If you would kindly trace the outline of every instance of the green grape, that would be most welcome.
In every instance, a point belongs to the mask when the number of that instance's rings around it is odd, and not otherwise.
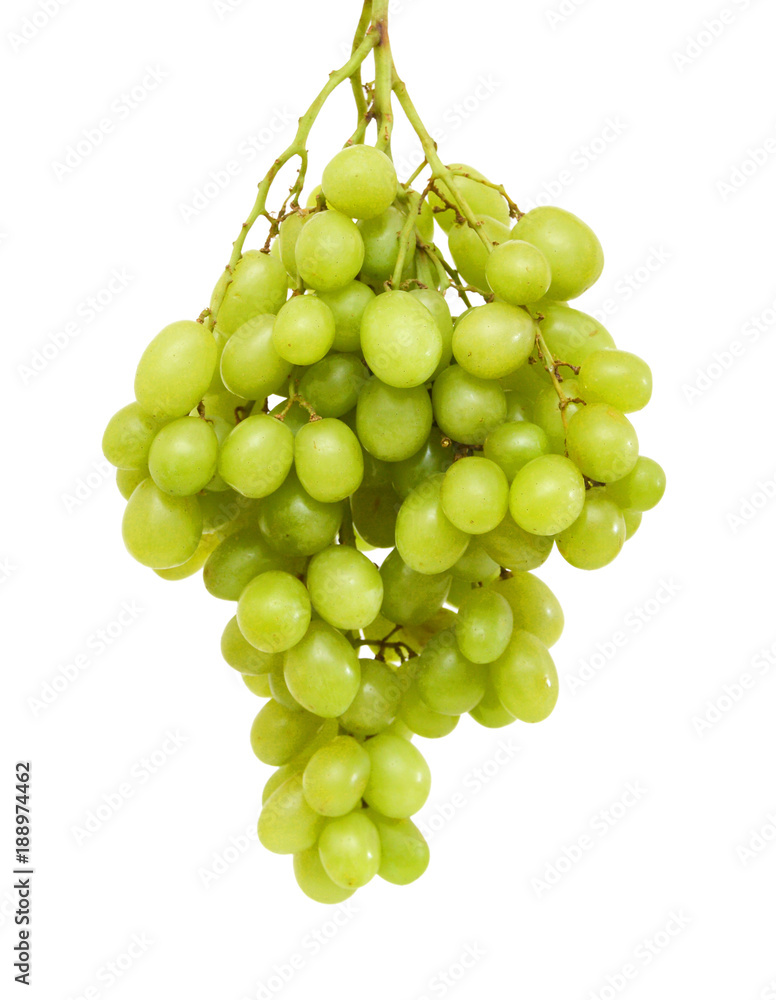
[[[580,409],[569,421],[566,439],[569,457],[590,480],[604,483],[617,481],[632,471],[638,459],[638,438],[632,424],[621,412],[605,404],[591,404]]]
[[[308,567],[307,586],[313,606],[322,618],[338,629],[355,630],[366,627],[375,619],[381,608],[383,597],[383,583],[378,569],[366,556],[347,545],[332,546],[313,556]]]
[[[509,510],[515,522],[527,532],[538,535],[554,535],[571,525],[580,514],[585,501],[585,484],[582,474],[573,462],[563,456],[553,454],[540,456],[527,464],[516,474],[509,491]]]
[[[293,463],[294,441],[292,432],[278,420],[265,414],[258,414],[241,421],[229,434],[221,449],[218,465],[218,472],[225,482],[246,497],[259,498],[267,496],[276,491],[286,478]]]
[[[437,574],[450,569],[464,553],[469,542],[469,535],[450,522],[443,512],[441,493],[444,476],[436,474],[414,489],[402,503],[396,522],[396,547],[405,563],[418,573]]]
[[[642,516],[642,512],[629,509],[624,509],[622,512],[626,528],[626,541],[630,539],[636,532],[641,524]]]
[[[331,880],[322,865],[317,845],[294,855],[293,864],[295,877],[299,887],[308,897],[317,902],[328,904],[336,904],[344,901],[353,895],[354,890],[342,888]]]
[[[330,545],[334,540],[342,522],[343,514],[343,503],[326,503],[316,500],[308,494],[292,471],[280,487],[262,502],[259,510],[258,525],[271,548],[286,555],[305,556],[313,555]]]
[[[288,688],[285,678],[282,665],[279,670],[274,670],[268,677],[268,681],[271,697],[277,702],[287,709],[294,711],[303,711],[303,708],[295,699]]]
[[[452,568],[451,572],[454,578],[470,583],[490,582],[498,577],[500,572],[500,566],[485,550],[479,543],[478,539],[473,539],[464,554]]]
[[[205,492],[198,497],[203,516],[203,533],[217,533],[224,538],[243,523],[254,522],[257,510],[256,502],[237,493],[227,487],[225,491],[213,492]]]
[[[431,381],[448,366],[452,357],[453,323],[449,307],[443,295],[432,288],[415,288],[408,293],[421,302],[431,313],[436,323],[442,338],[442,350],[440,359],[435,370],[431,376]]]
[[[127,503],[122,522],[122,534],[125,545],[131,556],[142,564],[154,569],[168,569],[182,564],[192,557],[197,549],[202,533],[202,513],[196,497],[173,497],[159,489],[151,479],[146,479],[136,487]]]
[[[302,786],[302,776],[298,773],[293,775],[282,785],[274,791],[263,806],[258,823],[258,832],[259,840],[266,849],[279,854],[295,854],[310,848],[315,844],[324,827],[325,820],[309,806],[304,797]]]
[[[279,246],[281,260],[288,274],[296,281],[299,276],[296,268],[295,251],[296,243],[302,228],[310,216],[304,216],[298,212],[293,212],[281,222],[278,232],[278,239],[275,245]]]
[[[633,468],[626,476],[608,485],[606,492],[620,507],[636,512],[642,512],[654,508],[662,499],[666,485],[666,476],[661,466],[656,461],[640,455]]]
[[[417,453],[402,461],[394,463],[390,466],[391,481],[394,490],[401,499],[406,498],[412,490],[433,474],[446,472],[453,462],[454,452],[452,447],[442,445],[442,435],[438,428],[432,427],[427,440]]]
[[[511,422],[525,422],[529,421],[532,406],[522,399],[518,393],[513,390],[505,390],[507,401],[507,410],[506,421]],[[534,367],[532,366],[523,366],[526,367]]]
[[[149,452],[152,441],[168,420],[164,418],[158,418],[148,415],[136,401],[124,407],[112,416],[105,430],[102,442],[103,454],[108,461],[120,470],[135,471],[147,470]]]
[[[370,777],[364,794],[366,803],[387,817],[399,819],[409,817],[422,808],[429,794],[431,781],[428,765],[419,751],[409,742],[395,735],[383,733],[367,740],[364,746],[371,759]]]
[[[488,286],[499,298],[512,305],[517,306],[536,302],[546,294],[550,286],[552,275],[548,260],[542,251],[524,240],[517,239],[507,241],[494,248],[487,261],[485,275]]]
[[[504,651],[511,637],[513,626],[513,614],[507,599],[492,589],[478,588],[470,593],[460,605],[455,634],[457,644],[464,657],[476,664],[485,664],[497,659]]]
[[[350,643],[341,633],[324,621],[315,620],[311,622],[303,638],[287,652],[285,660],[285,678],[291,693],[304,708],[323,718],[335,718],[345,712],[355,697],[360,684],[360,668],[357,655]]]
[[[289,407],[289,401],[286,397],[269,411],[269,415],[274,417],[292,432],[295,437],[301,428],[309,423],[311,414],[295,401]],[[264,412],[258,402],[251,415],[259,415]]]
[[[410,742],[414,739],[415,734],[397,717],[394,721],[384,732],[390,735],[394,735]]]
[[[427,869],[430,858],[430,852],[427,842],[418,828],[410,819],[390,819],[371,809],[366,809],[366,814],[376,826],[379,834],[381,853],[381,858],[378,875],[386,881],[398,885],[407,885],[418,879]]]
[[[308,803],[320,814],[330,817],[344,816],[359,805],[368,780],[371,763],[369,756],[358,741],[349,736],[339,736],[326,746],[316,751],[305,768],[303,778],[304,793]]]
[[[328,305],[335,318],[335,335],[332,349],[336,351],[355,352],[360,350],[360,325],[363,314],[367,306],[375,297],[374,291],[366,284],[360,281],[354,280],[340,288],[329,292],[318,291],[317,296]]]
[[[610,333],[593,317],[560,303],[548,303],[531,305],[532,313],[543,316],[539,324],[546,345],[555,360],[579,367],[590,354],[616,346]],[[545,372],[545,379],[549,377]]]
[[[116,472],[116,483],[121,495],[125,500],[129,500],[135,488],[149,476],[147,468],[137,470],[119,469]]]
[[[225,390],[216,393],[208,394],[202,400],[205,418],[211,420],[221,419],[231,427],[238,421],[237,410],[250,406],[250,401],[242,397],[237,396]]]
[[[444,475],[441,488],[441,503],[445,516],[458,528],[466,533],[478,535],[492,530],[500,524],[507,512],[509,492],[509,485],[503,471],[493,462],[486,458],[476,457],[466,457],[452,464]]]
[[[506,225],[510,221],[509,207],[498,190],[476,181],[485,179],[483,175],[473,168],[464,164],[451,164],[449,169],[462,171],[470,176],[455,176],[454,186],[457,193],[475,214],[485,214]],[[445,203],[433,191],[429,194],[428,202],[434,212],[434,217],[444,231],[448,233],[456,221],[456,213],[453,209],[445,207]],[[435,186],[448,203],[455,201],[445,183],[436,181]]]
[[[329,355],[308,369],[299,382],[298,393],[313,409],[321,417],[340,417],[352,410],[356,405],[359,393],[368,380],[368,373],[363,363],[357,355],[342,353]]]
[[[433,710],[427,706],[421,696],[416,681],[408,687],[402,699],[399,711],[399,718],[411,732],[424,738],[436,739],[450,734],[457,727],[459,716],[440,713]]]
[[[168,581],[177,581],[190,577],[201,570],[208,557],[218,542],[218,538],[214,536],[207,536],[203,535],[193,555],[186,561],[178,566],[167,569],[154,569],[156,575]]]
[[[493,729],[500,728],[510,725],[516,721],[514,716],[501,704],[495,689],[492,677],[488,676],[485,694],[477,706],[470,711],[470,716],[479,724],[484,727]]]
[[[362,449],[357,437],[345,423],[334,418],[326,418],[308,424],[299,430],[295,440],[294,458],[297,476],[305,490],[316,500],[326,503],[332,503],[345,499],[358,489],[363,478],[364,465]]]
[[[530,211],[521,218],[512,231],[514,238],[528,242],[542,251],[549,263],[552,275],[552,279],[547,295],[554,300],[565,301],[579,296],[596,282],[603,270],[604,256],[600,243],[591,229],[580,219],[571,213],[553,206],[541,206]]]
[[[463,580],[453,578],[446,600],[446,605],[451,608],[457,611],[461,603],[470,592],[472,588],[472,584]]]
[[[356,410],[356,423],[358,436],[363,446],[372,456],[383,461],[395,462],[408,458],[416,453],[428,437],[432,422],[432,406],[426,389],[422,386],[406,389],[397,388],[384,383],[377,378],[372,378],[361,391]]]
[[[532,633],[547,647],[554,645],[561,636],[564,625],[564,615],[560,604],[550,588],[539,578],[528,572],[516,572],[512,577],[498,581],[489,588],[504,597],[509,603],[513,613],[514,628]]]
[[[242,678],[245,685],[251,693],[259,697],[265,698],[269,698],[271,695],[269,680],[269,675],[265,674],[259,675],[244,674]]]
[[[289,774],[295,772],[302,773],[312,756],[321,748],[328,745],[335,738],[339,735],[339,726],[336,719],[318,720],[321,724],[319,729],[285,765],[289,770]]]
[[[402,688],[394,671],[383,663],[374,659],[360,658],[361,679],[358,692],[348,708],[339,718],[340,725],[348,732],[359,738],[375,735],[383,731],[392,724],[397,714],[402,695]]]
[[[211,480],[216,471],[218,459],[218,440],[212,426],[204,419],[186,416],[173,421],[161,429],[152,442],[149,454],[149,471],[156,485],[165,492],[175,496],[192,496],[202,490]]]
[[[361,344],[367,364],[376,376],[387,385],[403,389],[419,386],[427,381],[436,369],[441,357],[443,344],[441,331],[430,311],[410,293],[402,291],[390,291],[376,297],[367,307],[363,315],[361,327]]]
[[[426,199],[419,205],[416,227],[421,238],[424,243],[429,244],[433,243],[434,235],[434,217],[433,210]],[[413,189],[409,189],[408,194],[418,194]]]
[[[327,353],[333,344],[335,332],[335,323],[333,314],[327,305],[315,295],[295,295],[279,311],[272,330],[272,343],[276,352],[281,358],[294,365],[311,365],[321,360]]]
[[[322,865],[327,874],[335,884],[347,889],[356,889],[365,885],[377,874],[380,864],[380,838],[376,827],[364,811],[357,811],[328,821],[321,834],[319,844],[319,854]]]
[[[347,216],[359,219],[371,219],[383,212],[392,204],[397,194],[398,180],[395,168],[389,156],[372,146],[361,144],[356,144],[346,147],[337,153],[324,169],[322,176],[322,191],[327,201],[333,208]]]
[[[531,632],[516,630],[503,654],[490,667],[496,693],[504,708],[516,718],[524,722],[539,722],[548,717],[556,704],[558,695],[558,680],[556,668],[546,646]]]
[[[304,570],[304,560],[281,556],[269,546],[257,527],[247,526],[234,532],[221,542],[208,558],[203,571],[203,581],[208,592],[219,599],[237,601],[244,588],[255,577],[270,570],[284,570],[295,575]]]
[[[321,292],[333,291],[347,285],[355,279],[361,269],[364,257],[364,245],[358,226],[349,218],[333,209],[316,214],[307,222],[297,238],[295,256],[298,273],[307,286]]]
[[[389,485],[380,487],[361,487],[350,499],[351,511],[355,530],[365,543],[376,548],[387,548],[393,546],[396,520],[401,500]]]
[[[254,719],[250,736],[252,749],[256,757],[264,763],[276,766],[286,764],[312,740],[321,727],[322,720],[307,712],[291,710],[270,699],[262,708]]]
[[[262,806],[266,803],[276,789],[283,785],[293,774],[300,773],[302,769],[298,768],[292,760],[288,763],[276,769],[264,785],[262,792]],[[259,680],[266,680],[266,676],[261,676]],[[315,849],[317,854],[317,846]]]
[[[404,625],[418,625],[430,619],[443,605],[450,587],[451,579],[449,573],[427,574],[416,571],[404,562],[398,550],[394,549],[383,562],[380,572],[384,587],[382,613],[389,621]]]
[[[486,271],[489,255],[489,251],[482,239],[480,233],[484,234],[492,247],[510,241],[510,230],[508,226],[488,216],[476,215],[479,232],[466,223],[456,224],[450,229],[448,236],[450,253],[460,274],[466,282],[484,293],[492,291],[487,282]]]
[[[476,664],[467,659],[461,651],[451,630],[445,630],[432,638],[419,657],[418,664],[417,686],[419,695],[428,708],[441,714],[459,716],[474,707],[484,695],[486,673],[480,663]]]
[[[528,363],[500,380],[503,387],[507,392],[508,400],[508,414],[515,408],[530,411],[537,396],[547,385],[546,374],[540,365]],[[523,416],[508,416],[509,420],[522,419],[527,419]]]
[[[489,433],[506,419],[506,399],[504,391],[497,382],[478,378],[456,365],[450,365],[435,381],[432,392],[433,413],[438,425],[444,433],[453,440],[464,444],[475,445],[483,444]]]
[[[569,402],[563,411],[560,407],[558,394],[554,386],[547,386],[537,395],[532,414],[534,423],[542,429],[547,437],[551,452],[560,455],[564,454],[566,447],[566,427],[563,421],[564,412],[567,422],[584,407],[581,403]],[[567,399],[572,400],[579,398],[579,387],[574,379],[568,379],[564,377],[562,388]]]
[[[392,275],[396,265],[400,249],[400,236],[406,217],[398,208],[391,206],[378,216],[358,223],[358,228],[364,242],[365,253],[361,271],[361,280],[368,282],[378,290]],[[414,260],[415,252],[415,245],[413,240],[409,247],[403,268],[402,278],[408,277],[407,272]]]
[[[535,345],[536,323],[525,310],[502,302],[492,302],[472,309],[456,326],[453,334],[452,347],[456,361],[463,369],[480,378],[495,379],[505,377],[526,363]]]
[[[237,617],[240,630],[248,641],[264,652],[282,652],[297,644],[306,633],[311,617],[311,605],[306,588],[297,578],[284,571],[270,570],[255,577],[242,591],[238,602]]]
[[[220,372],[224,385],[229,392],[248,399],[262,400],[281,389],[287,383],[292,370],[292,364],[279,355],[273,343],[273,331],[276,319],[274,313],[254,317],[236,330],[224,347],[220,363]]]
[[[513,421],[505,423],[494,429],[488,436],[484,443],[483,454],[502,469],[507,479],[511,483],[519,471],[531,461],[548,453],[550,446],[546,433],[537,425],[526,420]]]
[[[221,375],[220,367],[223,351],[230,337],[217,327],[212,330],[212,334],[216,345],[216,363],[211,381],[205,394],[207,396],[219,394],[226,391]]]
[[[286,271],[281,261],[261,251],[251,250],[244,253],[231,272],[225,270],[226,289],[223,300],[217,312],[217,325],[228,337],[247,321],[259,315],[276,314],[287,298],[288,286]],[[216,305],[211,301],[211,310]]]
[[[517,524],[508,512],[502,522],[493,530],[483,535],[479,536],[478,540],[487,554],[500,566],[512,571],[523,571],[537,568],[547,560],[553,548],[553,539],[548,536],[541,536],[529,533]]]
[[[282,658],[281,654],[262,652],[246,640],[240,630],[236,615],[227,622],[221,640],[221,651],[224,659],[229,665],[242,674],[251,675],[267,674],[282,667]]]
[[[173,418],[185,416],[200,402],[212,380],[217,361],[217,347],[212,334],[200,323],[184,320],[169,325],[156,335],[144,352],[137,367],[134,386],[137,402],[146,413],[157,418]]]
[[[206,413],[204,418],[208,423],[214,432],[219,455],[223,444],[233,428],[235,424],[220,417],[208,417]],[[231,496],[237,496],[228,485],[216,471],[204,488],[209,493],[224,493],[228,492]]]
[[[609,498],[604,490],[593,489],[588,491],[584,507],[578,519],[555,539],[558,550],[567,562],[577,568],[590,570],[601,568],[614,560],[623,547],[626,536],[626,524],[621,510],[615,501]]]
[[[628,352],[612,349],[594,351],[587,356],[581,365],[578,380],[584,398],[590,402],[606,403],[625,413],[637,411],[646,406],[652,395],[652,374],[648,365],[639,357]]]

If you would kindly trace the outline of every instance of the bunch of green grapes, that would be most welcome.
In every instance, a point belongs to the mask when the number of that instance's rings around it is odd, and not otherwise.
[[[223,274],[200,321],[182,320],[162,329],[139,360],[133,401],[109,421],[103,445],[126,503],[122,536],[131,555],[166,579],[181,579],[201,570],[208,592],[235,607],[220,642],[224,659],[265,702],[251,728],[251,745],[259,761],[277,768],[266,783],[258,833],[266,849],[290,856],[302,891],[320,902],[339,903],[376,875],[402,885],[421,876],[429,860],[428,846],[411,818],[425,803],[430,787],[429,767],[412,740],[447,736],[464,714],[488,728],[545,720],[558,700],[558,677],[549,649],[561,635],[564,614],[550,589],[532,573],[556,550],[574,567],[591,570],[611,563],[665,490],[663,470],[641,453],[630,415],[650,401],[652,375],[644,360],[618,348],[595,319],[567,305],[596,281],[604,264],[600,243],[585,223],[561,208],[543,207],[521,215],[502,190],[471,168],[459,165],[418,192],[399,182],[392,161],[383,150],[357,142],[334,156],[305,208],[295,199],[275,217],[265,249],[247,251]],[[447,239],[452,265],[438,243]],[[451,297],[463,307],[454,320]]]

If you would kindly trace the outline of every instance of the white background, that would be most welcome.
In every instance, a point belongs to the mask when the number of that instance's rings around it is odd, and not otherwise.
[[[2,560],[3,658],[0,890],[0,983],[12,995],[11,848],[13,764],[33,760],[33,998],[307,998],[312,995],[388,998],[511,996],[537,1000],[684,997],[776,998],[774,939],[776,683],[760,650],[776,653],[771,564],[776,520],[773,437],[774,242],[774,8],[765,2],[716,4],[708,0],[469,3],[399,0],[391,33],[397,62],[447,161],[468,161],[507,185],[522,208],[546,197],[586,218],[603,241],[608,261],[601,281],[579,304],[593,312],[608,303],[608,324],[619,345],[648,359],[656,376],[653,403],[635,419],[644,452],[663,462],[670,480],[666,497],[616,563],[593,575],[575,571],[556,556],[540,571],[563,601],[568,625],[554,652],[563,684],[559,706],[549,722],[494,733],[465,722],[445,741],[418,741],[432,766],[434,789],[420,820],[432,828],[432,866],[420,882],[403,889],[376,880],[347,907],[327,911],[296,891],[289,859],[270,855],[243,837],[254,826],[267,769],[251,755],[247,734],[258,703],[219,657],[219,635],[232,609],[208,596],[198,578],[170,585],[131,561],[120,542],[121,498],[101,464],[100,437],[109,414],[130,400],[135,363],[146,343],[165,323],[201,312],[268,162],[293,138],[292,125],[341,58],[358,14],[355,0],[223,3],[221,12],[207,0],[49,0],[57,14],[18,40],[35,1],[8,0],[2,7],[2,204],[4,467]],[[313,136],[312,175],[353,131],[345,88]],[[73,169],[57,169],[70,147],[107,117],[114,127]],[[125,783],[131,793],[94,835],[78,836],[89,816]],[[232,161],[230,184],[192,213],[195,195]],[[138,609],[107,647],[94,637],[116,619],[125,603]],[[205,886],[202,874],[227,853],[226,872]],[[407,132],[397,132],[396,158],[406,162],[412,151]],[[128,114],[120,96],[136,86],[145,99]],[[85,668],[63,686],[63,671],[80,654]],[[37,702],[55,679],[61,692],[43,709]],[[243,141],[253,134],[262,152],[249,159]]]

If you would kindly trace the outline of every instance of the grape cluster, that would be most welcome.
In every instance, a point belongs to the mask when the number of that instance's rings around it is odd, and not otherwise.
[[[469,166],[454,165],[419,192],[399,182],[391,158],[373,146],[355,143],[334,156],[304,209],[296,200],[274,218],[265,249],[247,251],[223,275],[200,322],[181,320],[160,331],[136,368],[135,400],[110,419],[103,446],[127,503],[122,534],[130,554],[168,580],[202,571],[208,592],[237,606],[222,636],[222,654],[253,693],[267,700],[252,723],[251,744],[258,759],[277,768],[266,784],[258,830],[264,847],[291,856],[302,891],[320,902],[341,902],[377,874],[392,883],[409,884],[426,870],[429,848],[411,818],[425,803],[430,787],[429,768],[412,739],[447,736],[466,713],[486,728],[543,721],[557,703],[558,677],[549,651],[564,627],[561,608],[549,588],[533,574],[555,548],[574,567],[593,570],[612,561],[665,489],[661,467],[640,454],[636,432],[627,415],[644,407],[651,395],[651,371],[639,357],[619,349],[600,323],[566,304],[592,286],[604,266],[600,244],[588,226],[567,211],[547,206],[521,215],[506,193]],[[446,234],[452,265],[435,241],[435,224]],[[457,296],[465,309],[453,320],[447,295]]]

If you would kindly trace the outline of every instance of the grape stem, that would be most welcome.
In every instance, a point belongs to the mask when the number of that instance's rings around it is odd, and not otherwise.
[[[365,91],[362,81],[362,65],[360,62],[350,77],[357,113],[357,128],[353,135],[348,141],[347,145],[363,143],[369,120],[369,109]],[[355,34],[350,56],[355,55],[366,36],[372,21],[372,0],[365,0],[360,19]]]
[[[402,272],[411,246],[415,243],[415,228],[421,197],[418,193],[414,192],[408,196],[407,215],[399,235],[399,250],[393,274],[390,280],[390,287],[396,288],[400,285]]]
[[[388,14],[389,0],[373,0],[372,9],[372,30],[379,36],[375,51],[375,84],[374,105],[376,114],[378,135],[376,147],[390,156],[393,125],[392,89],[395,70],[391,50],[388,29]]]

